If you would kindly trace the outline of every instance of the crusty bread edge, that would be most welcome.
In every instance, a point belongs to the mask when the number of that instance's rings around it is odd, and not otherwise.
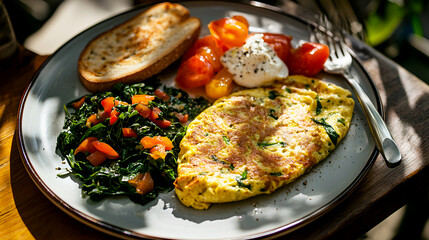
[[[100,92],[105,91],[111,89],[115,85],[120,82],[129,84],[136,83],[140,82],[154,75],[159,73],[181,57],[187,49],[189,49],[199,36],[201,28],[201,21],[197,18],[193,17],[189,17],[182,20],[187,21],[199,21],[198,27],[195,31],[182,42],[178,45],[170,52],[166,55],[157,60],[156,62],[146,68],[126,76],[115,79],[108,81],[103,82],[99,81],[91,81],[84,77],[84,75],[79,68],[85,51],[88,51],[88,47],[92,42],[106,34],[120,27],[126,23],[121,24],[107,31],[102,33],[96,37],[89,43],[87,45],[80,55],[78,62],[78,72],[79,78],[84,87],[91,92]],[[131,21],[132,19],[137,18],[140,14],[127,21]],[[149,10],[149,9],[141,13],[142,15]]]

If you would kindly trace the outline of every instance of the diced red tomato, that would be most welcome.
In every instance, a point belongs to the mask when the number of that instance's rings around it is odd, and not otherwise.
[[[323,68],[324,64],[329,56],[329,50],[328,46],[322,44],[310,42],[306,42],[296,49],[292,49],[290,56],[287,59],[287,65],[291,74],[296,74],[308,76],[310,77],[315,75],[320,72]]]
[[[137,104],[135,108],[142,117],[147,118],[148,118],[151,112],[151,109],[149,107],[142,105],[144,104],[138,103],[140,104]]]
[[[77,110],[78,109],[84,104],[86,97],[84,97],[86,96],[82,97],[79,101],[75,102],[72,103],[73,108]]]
[[[111,126],[112,125],[118,120],[118,117],[120,113],[115,109],[113,111],[112,110],[110,114],[110,118],[109,122]]]
[[[136,192],[139,194],[144,195],[150,192],[154,189],[154,182],[150,174],[150,172],[147,172],[143,174],[142,173],[138,173],[137,176],[132,179],[128,181],[128,183],[136,188]]]
[[[233,78],[232,74],[228,72],[227,68],[223,68],[219,73],[217,73],[211,81],[205,85],[205,90],[208,97],[215,99],[217,99],[221,97],[229,95],[231,93],[233,86]]]
[[[170,150],[173,148],[173,144],[169,138],[160,136],[150,137],[146,136],[142,138],[140,142],[145,149],[150,149],[157,145],[163,145],[165,150]]]
[[[122,132],[124,137],[138,137],[137,133],[132,129],[130,128],[122,128]]]
[[[155,159],[159,159],[160,158],[165,159],[166,155],[165,149],[166,150],[164,145],[158,145],[154,146],[154,147],[150,149],[150,154],[151,152],[150,156]]]
[[[159,115],[161,112],[160,108],[154,107],[151,112],[149,116],[149,119],[153,122],[158,126],[162,128],[165,128],[171,125],[171,121],[164,119],[159,119]]]
[[[175,80],[176,82],[181,88],[190,89],[198,87],[203,86],[210,81],[210,80],[214,75],[213,67],[210,63],[202,54],[197,54],[192,56],[188,59],[183,62],[179,68]]]
[[[292,37],[281,34],[269,33],[263,33],[263,40],[272,48],[273,48],[276,53],[280,59],[282,59],[286,64],[286,61],[289,55],[292,48],[291,43]]]
[[[227,49],[234,47],[238,47],[244,44],[246,39],[248,35],[248,24],[246,20],[246,22],[242,22],[241,18],[235,17],[237,18],[224,18],[210,22],[208,26],[211,34],[219,41],[220,45],[225,47]]]
[[[105,112],[109,114],[112,110],[112,109],[115,105],[115,98],[113,97],[108,97],[106,98],[101,101],[101,105],[103,106]]]
[[[89,162],[94,166],[97,166],[104,162],[106,160],[106,156],[102,153],[99,151],[95,151],[86,157]]]
[[[86,122],[86,125],[89,129],[92,125],[93,126],[105,120],[105,115],[104,113],[106,112],[102,112],[98,114],[93,114],[89,117],[88,118]]]
[[[124,102],[119,100],[115,100],[114,102],[115,106],[120,105],[130,105],[126,102]]]
[[[92,142],[97,141],[98,141],[98,139],[94,137],[89,137],[85,139],[84,139],[76,149],[74,152],[74,156],[75,155],[80,152],[91,153],[92,153],[98,150],[92,145]]]
[[[168,101],[170,98],[171,97],[167,95],[169,94],[164,93],[162,90],[158,89],[156,89],[154,93],[155,95],[156,96],[164,101]]]
[[[139,103],[146,105],[150,104],[149,103],[149,101],[151,101],[155,99],[155,96],[147,95],[143,94],[141,95],[136,95],[132,96],[132,104]]]
[[[189,115],[187,114],[183,115],[182,113],[178,113],[176,112],[174,113],[175,115],[179,120],[179,122],[183,124],[187,122],[189,117]]]
[[[119,155],[111,146],[106,143],[98,141],[93,141],[92,143],[95,148],[102,153],[108,158],[111,159],[115,159],[119,157]]]
[[[153,138],[157,145],[163,145],[165,148],[165,150],[171,150],[173,148],[173,144],[169,138],[161,136],[157,136],[153,137]]]

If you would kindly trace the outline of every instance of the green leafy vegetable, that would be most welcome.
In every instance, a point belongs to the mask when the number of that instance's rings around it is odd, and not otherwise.
[[[334,144],[335,146],[337,143],[337,139],[338,141],[339,136],[333,127],[327,123],[326,122],[324,118],[320,119],[322,120],[311,119],[317,124],[318,124],[322,125],[327,133],[331,140]]]
[[[158,117],[171,121],[171,125],[163,129],[149,119],[141,116],[135,109],[136,104],[131,104],[132,95],[141,94],[154,95],[155,90],[163,87],[156,79],[150,79],[142,83],[132,85],[116,84],[111,91],[87,96],[83,105],[77,110],[72,110],[72,104],[75,100],[67,104],[65,110],[66,114],[64,128],[57,138],[57,149],[67,160],[71,169],[68,170],[69,174],[58,174],[62,177],[73,175],[82,182],[82,193],[94,200],[100,200],[110,196],[128,196],[131,200],[143,204],[153,199],[162,191],[168,191],[173,189],[173,183],[177,176],[177,158],[180,150],[179,144],[186,132],[187,127],[182,125],[176,115],[178,113],[189,115],[189,119],[193,119],[210,104],[202,98],[189,98],[188,94],[178,89],[170,88],[163,89],[170,97],[170,101],[165,101],[157,97],[149,103],[148,107],[152,110],[155,106],[163,112]],[[115,160],[108,159],[98,166],[94,166],[86,159],[87,153],[81,152],[74,154],[75,150],[86,137],[96,137],[99,141],[109,144],[121,156]],[[155,159],[151,157],[149,149],[144,149],[139,142],[144,136],[163,136],[169,138],[174,146],[172,150],[166,151],[167,157]],[[115,109],[120,113],[116,122],[112,126],[108,117],[94,126],[87,127],[87,120],[90,115],[103,113],[104,109],[100,102],[107,97],[113,97],[117,100],[129,103],[116,105]],[[155,184],[153,192],[143,195],[136,193],[136,189],[127,182],[132,179],[139,173],[150,172]],[[121,128],[131,128],[139,137],[123,137]]]

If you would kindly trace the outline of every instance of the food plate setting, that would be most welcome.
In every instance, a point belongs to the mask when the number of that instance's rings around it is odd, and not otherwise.
[[[80,54],[90,40],[113,27],[126,21],[146,9],[150,5],[142,5],[104,21],[84,31],[65,44],[50,57],[37,72],[22,99],[19,112],[18,131],[19,145],[25,167],[33,180],[39,188],[53,203],[72,217],[101,231],[121,237],[179,239],[233,239],[271,237],[285,234],[305,225],[318,218],[344,200],[365,175],[373,164],[378,153],[364,114],[359,104],[355,104],[354,112],[348,133],[328,157],[294,182],[280,188],[272,194],[263,195],[232,203],[213,204],[208,210],[197,210],[183,205],[173,191],[160,194],[157,198],[145,205],[138,204],[125,197],[111,197],[97,202],[82,196],[81,183],[74,177],[58,177],[60,173],[69,167],[66,160],[56,149],[58,135],[63,130],[65,115],[63,106],[73,100],[90,93],[80,82],[77,71],[77,63]],[[249,32],[260,32],[281,33],[293,37],[291,45],[297,45],[300,40],[309,41],[311,34],[307,23],[300,18],[275,8],[248,2],[235,3],[214,1],[192,1],[179,3],[189,9],[191,16],[200,18],[202,27],[200,36],[205,36],[209,34],[208,24],[213,20],[236,15],[243,16],[249,21]],[[370,78],[355,58],[350,72],[359,82],[371,100],[381,113],[381,105],[378,94]],[[321,73],[315,77],[350,90],[346,81],[338,76]],[[174,64],[160,74],[162,81],[171,82],[177,70]]]

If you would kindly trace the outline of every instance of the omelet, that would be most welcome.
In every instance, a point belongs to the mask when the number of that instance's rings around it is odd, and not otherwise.
[[[268,194],[295,180],[329,155],[347,134],[353,114],[354,101],[349,90],[317,79],[300,76],[290,76],[267,87],[242,90],[217,100],[212,106],[208,108],[189,124],[186,134],[180,144],[181,149],[178,160],[178,176],[175,182],[175,193],[184,205],[198,209],[207,209],[213,203],[222,203],[242,200],[261,194]]]

